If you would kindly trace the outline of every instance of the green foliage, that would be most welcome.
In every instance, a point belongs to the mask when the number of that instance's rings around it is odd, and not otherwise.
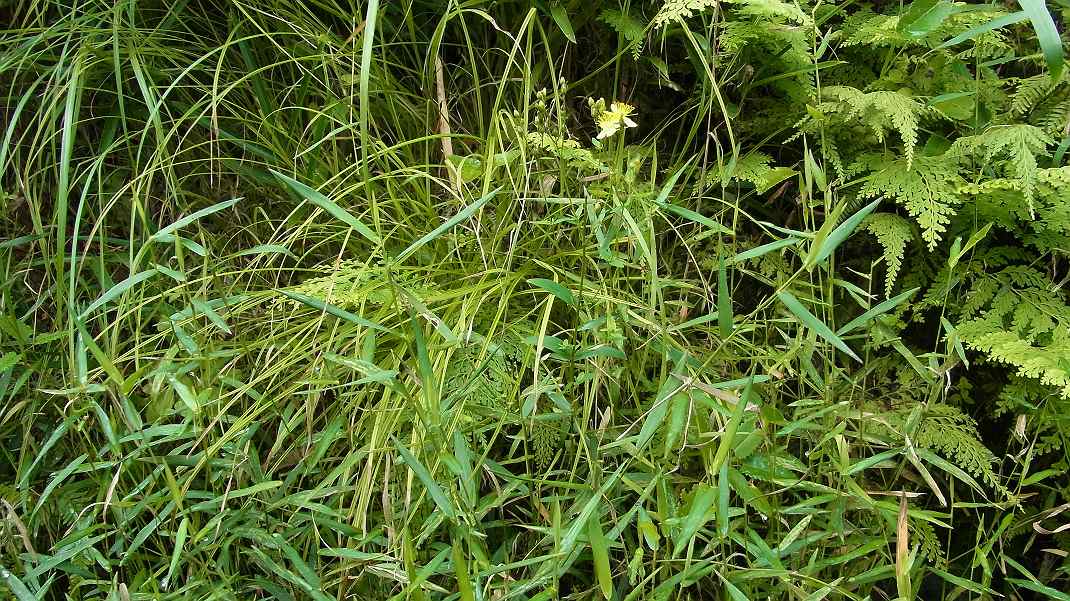
[[[654,27],[659,28],[676,21],[680,21],[692,17],[694,13],[699,13],[707,9],[715,7],[717,4],[716,0],[665,0],[662,6],[652,20]]]
[[[1058,598],[1070,585],[1064,505],[1070,497],[1070,79],[1041,2],[1016,8],[936,0],[828,4],[774,0],[495,1],[124,3],[0,0],[0,132],[0,578],[15,599],[310,599],[537,600]],[[1053,23],[1070,15],[1052,3]]]
[[[907,158],[888,161],[881,158],[868,160],[874,169],[858,192],[862,198],[890,197],[905,208],[908,214],[916,220],[922,231],[922,237],[930,249],[934,249],[937,245],[961,202],[959,188],[966,183],[959,175],[956,165],[943,157],[921,157],[912,163]]]
[[[902,265],[906,247],[915,238],[913,228],[909,221],[897,215],[888,213],[876,213],[868,216],[863,222],[864,228],[875,236],[883,249],[883,258],[886,270],[885,281],[885,295],[891,297],[895,282]]]

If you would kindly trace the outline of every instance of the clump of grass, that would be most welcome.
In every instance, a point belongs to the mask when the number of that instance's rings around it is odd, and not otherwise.
[[[940,2],[894,9],[757,2],[333,2],[115,3],[0,0],[0,80],[3,84],[0,219],[0,576],[15,599],[746,599],[1063,597],[1069,576],[1060,514],[1068,483],[1057,366],[1038,372],[967,337],[983,325],[1005,329],[1055,355],[1069,320],[1063,297],[1043,303],[1032,290],[1058,287],[1030,266],[1039,252],[1063,278],[1062,230],[1019,229],[1014,194],[1029,180],[1029,207],[1060,223],[1067,142],[1057,143],[1066,84],[1042,10],[1029,7],[1020,20]],[[960,313],[956,287],[984,287],[987,266],[999,267],[1000,290],[1038,309],[1013,315],[988,297]],[[1021,137],[985,150],[973,136],[1003,126],[997,108],[1012,101]],[[903,159],[950,174],[928,195]],[[990,358],[1015,367],[965,370]]]

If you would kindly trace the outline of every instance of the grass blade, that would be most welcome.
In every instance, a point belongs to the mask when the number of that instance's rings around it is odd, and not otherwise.
[[[323,209],[332,216],[353,228],[366,239],[377,245],[381,244],[380,238],[365,225],[350,213],[320,192],[294,179],[271,168],[271,173],[300,197],[309,201]]]
[[[894,308],[917,292],[921,288],[913,288],[878,304],[852,320],[836,331],[836,334],[842,336],[867,323],[875,317],[880,315]]]
[[[392,442],[404,461],[413,471],[424,486],[440,511],[451,520],[456,519],[456,511],[449,499],[424,465],[403,445],[391,434]]]
[[[491,191],[456,214],[447,220],[435,229],[411,244],[395,257],[395,262],[399,263],[403,261],[420,248],[455,226],[471,217],[501,190],[501,187]]]
[[[808,327],[815,331],[818,335],[849,356],[859,362],[862,361],[842,339],[837,336],[831,329],[802,305],[795,296],[785,291],[777,293],[778,297],[785,306]]]
[[[1053,80],[1058,80],[1061,75],[1065,63],[1062,40],[1044,0],[1019,0],[1020,5],[1029,17],[1043,53],[1050,73]]]

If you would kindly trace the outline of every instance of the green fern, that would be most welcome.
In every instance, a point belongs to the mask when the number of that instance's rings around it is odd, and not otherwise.
[[[1053,290],[1046,274],[1028,266],[1012,264],[992,274],[981,271],[974,276],[961,311],[957,328],[960,336],[969,347],[985,354],[989,360],[1012,365],[1019,376],[1036,379],[1043,384],[1056,387],[1063,398],[1070,398],[1070,307],[1064,293]]]
[[[961,469],[976,477],[1006,498],[1010,494],[993,468],[997,458],[980,439],[975,420],[956,407],[939,403],[931,403],[923,409],[921,418],[912,431],[908,431],[908,422],[917,406],[915,402],[907,402],[889,412],[878,413],[878,432],[901,444],[909,437],[910,443],[916,447],[933,451],[945,457]]]
[[[991,126],[979,135],[962,137],[956,140],[946,154],[950,159],[973,159],[984,168],[993,164],[1003,164],[1008,171],[1021,182],[1020,188],[1028,205],[1032,210],[1033,191],[1036,183],[1038,166],[1036,156],[1044,153],[1048,145],[1054,142],[1041,128],[1025,124]]]
[[[738,14],[754,18],[775,22],[787,22],[799,24],[811,23],[811,19],[798,5],[776,0],[729,0],[729,4],[733,6]]]
[[[741,157],[733,164],[726,165],[722,168],[714,167],[707,172],[706,179],[707,185],[718,183],[725,186],[729,181],[746,182],[752,184],[758,193],[764,193],[777,184],[796,174],[791,168],[780,166],[772,166],[773,157],[761,152],[752,152]]]
[[[521,367],[521,346],[516,343],[497,344],[489,341],[482,343],[472,343],[461,347],[453,353],[447,366],[443,386],[443,395],[463,398],[481,407],[503,410],[508,410],[515,405],[515,395],[518,391]]]
[[[822,101],[817,109],[824,114],[841,114],[864,125],[872,131],[878,142],[884,142],[886,130],[895,130],[902,140],[907,169],[911,169],[918,140],[919,119],[928,109],[909,96],[898,92],[884,91],[866,92],[847,86],[831,86],[822,90]]]
[[[583,148],[577,141],[539,132],[532,132],[527,134],[528,146],[542,156],[547,156],[559,159],[571,166],[581,169],[603,171],[607,168],[604,163],[596,158],[590,150]]]
[[[378,306],[394,302],[395,298],[404,303],[404,296],[395,293],[395,287],[401,287],[420,299],[435,292],[410,271],[395,271],[388,275],[385,267],[376,263],[366,263],[359,260],[351,259],[343,261],[337,266],[327,264],[317,267],[316,271],[327,274],[308,279],[301,283],[283,290],[307,296],[346,310],[357,309],[366,304]],[[304,305],[279,293],[274,303],[299,307]]]
[[[691,17],[694,14],[716,6],[719,0],[666,0],[662,7],[652,20],[655,28],[660,28],[670,23],[684,20]]]
[[[624,38],[629,44],[633,45],[632,52],[632,60],[637,60],[642,50],[644,37],[646,33],[646,24],[628,12],[614,9],[606,9],[601,12],[599,20],[605,23]]]
[[[862,45],[874,47],[898,47],[921,42],[906,35],[899,30],[899,23],[900,17],[896,15],[877,15],[867,11],[860,11],[847,19],[842,31],[846,32],[847,37],[842,45],[849,47]]]
[[[907,159],[876,163],[877,168],[868,178],[858,194],[864,198],[872,198],[884,195],[891,197],[904,207],[922,228],[922,236],[930,249],[934,249],[962,200],[957,189],[966,183],[959,175],[955,164],[942,157],[920,157],[912,163]]]
[[[883,249],[883,258],[886,267],[885,290],[885,295],[890,297],[899,271],[901,267],[906,247],[914,238],[914,232],[910,222],[899,215],[887,213],[874,213],[866,218],[863,222],[863,227],[875,236]]]

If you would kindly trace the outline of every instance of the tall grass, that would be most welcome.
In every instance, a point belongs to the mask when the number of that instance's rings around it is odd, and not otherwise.
[[[956,350],[924,354],[867,344],[882,309],[879,268],[846,259],[842,270],[833,251],[857,228],[864,204],[830,185],[832,168],[812,159],[817,139],[794,140],[780,148],[782,163],[798,165],[776,196],[719,176],[763,146],[794,135],[793,122],[755,141],[726,93],[751,85],[753,67],[717,47],[723,17],[716,7],[669,31],[648,24],[639,43],[599,22],[601,8],[656,12],[654,4],[508,1],[18,1],[0,6],[0,78],[3,94],[0,368],[0,524],[3,576],[13,598],[543,599],[990,598],[997,593],[1065,598],[1066,567],[1016,537],[1049,516],[1015,511],[1017,494],[1058,495],[1034,481],[1029,461],[1002,461],[994,481],[961,460],[911,442],[926,424],[970,436],[968,417],[887,410],[889,357],[908,357],[927,377],[903,381],[903,390],[931,405],[948,400],[946,380],[931,376]],[[638,125],[599,141],[586,98],[632,101]],[[641,42],[666,66],[661,89],[648,80],[651,62],[631,56]]]

